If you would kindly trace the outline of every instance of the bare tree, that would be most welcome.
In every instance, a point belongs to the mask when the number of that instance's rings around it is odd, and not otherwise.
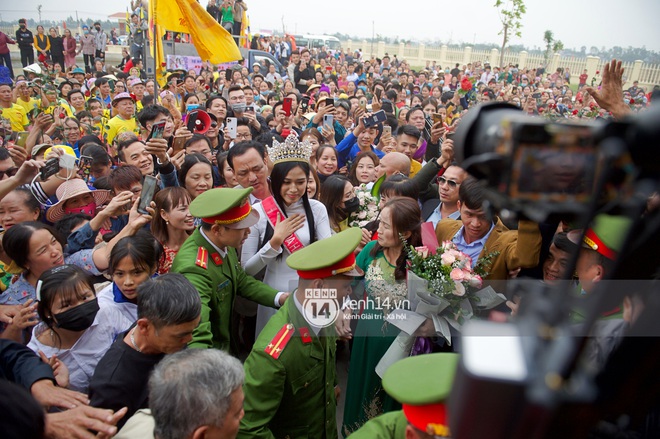
[[[521,38],[521,32],[520,30],[522,26],[521,21],[522,17],[526,12],[526,7],[523,0],[497,0],[494,6],[498,9],[498,13],[502,28],[499,34],[504,36],[500,54],[499,66],[503,68],[504,52],[507,44],[513,35]]]
[[[41,23],[42,19],[42,6],[43,5],[39,4],[36,9],[37,9],[39,18],[39,22]]]

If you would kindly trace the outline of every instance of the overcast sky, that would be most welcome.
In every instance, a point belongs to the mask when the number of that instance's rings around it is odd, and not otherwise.
[[[332,0],[328,1],[292,0],[246,0],[253,30],[273,30],[281,32],[283,20],[289,33],[345,33],[367,37],[371,36],[373,21],[376,34],[411,39],[440,39],[444,42],[486,42],[500,43],[499,24],[493,0],[421,0],[413,1],[391,0]],[[512,40],[513,44],[521,43],[529,47],[544,46],[542,35],[548,28],[569,48],[623,46],[643,47],[660,52],[660,27],[656,24],[660,13],[660,0],[526,0],[527,12],[523,19],[522,38]],[[0,0],[0,14],[4,20],[25,17],[37,19],[36,5],[43,4],[42,17],[46,19],[61,19],[78,11],[79,17],[103,18],[112,13],[125,11],[129,1],[119,0]],[[201,0],[205,6],[207,0]]]

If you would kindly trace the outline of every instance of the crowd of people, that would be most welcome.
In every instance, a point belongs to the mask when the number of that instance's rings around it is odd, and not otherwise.
[[[96,62],[105,63],[105,54],[108,44],[116,41],[114,28],[111,33],[112,37],[103,29],[100,22],[95,22],[91,28],[84,23],[82,27],[83,35],[73,35],[70,29],[64,29],[64,34],[60,35],[58,27],[50,27],[47,34],[43,25],[37,25],[35,34],[27,26],[27,20],[21,18],[18,23],[19,27],[16,31],[14,39],[0,31],[0,51],[2,55],[2,65],[8,66],[10,78],[14,79],[14,72],[7,44],[16,44],[19,48],[22,67],[35,64],[35,53],[36,51],[38,64],[54,75],[59,75],[70,71],[77,66],[76,57],[81,54],[83,55],[85,71],[88,73],[92,72]]]
[[[564,271],[569,254],[581,251],[575,281],[587,295],[607,273],[622,243],[611,235],[626,229],[627,221],[607,214],[590,228],[591,247],[575,242],[570,224],[507,223],[487,210],[484,186],[455,161],[453,136],[465,113],[492,101],[508,102],[526,114],[557,120],[619,118],[645,109],[658,94],[637,85],[623,91],[621,63],[611,62],[574,92],[562,70],[546,73],[543,68],[479,63],[444,67],[434,63],[416,71],[403,59],[364,57],[359,53],[285,48],[283,72],[271,64],[239,65],[222,72],[205,62],[201,71],[170,71],[162,87],[140,70],[143,26],[139,12],[131,17],[133,38],[126,56],[131,65],[112,74],[92,65],[103,58],[106,42],[100,24],[85,32],[80,47],[39,30],[33,38],[23,23],[16,36],[25,68],[22,75],[0,66],[0,101],[3,146],[0,151],[0,225],[2,232],[0,303],[2,376],[19,384],[9,390],[34,408],[20,413],[21,428],[45,431],[49,437],[91,437],[89,430],[108,436],[133,437],[186,438],[199,437],[335,437],[358,432],[381,413],[399,410],[403,400],[387,393],[375,368],[400,331],[382,318],[396,306],[341,311],[368,314],[370,318],[341,318],[335,326],[320,328],[303,319],[304,290],[331,288],[356,298],[406,297],[407,245],[422,246],[422,224],[429,222],[439,242],[451,241],[476,264],[486,253],[491,258],[485,283],[494,285],[524,272],[548,284],[573,275]],[[336,369],[337,348],[351,350],[348,383],[340,392]],[[208,2],[223,24],[237,25],[230,9],[244,2],[226,0],[220,5]],[[614,312],[622,321],[630,321],[630,300]],[[336,403],[345,397],[344,418],[337,432]],[[429,352],[452,351],[452,347],[436,339]],[[519,300],[510,296],[506,313],[516,316]],[[412,421],[411,437],[430,437]],[[371,207],[360,194],[367,191],[377,200]],[[418,335],[433,337],[436,332],[423,325]],[[38,405],[62,409],[44,415]],[[369,220],[360,229],[351,225],[364,217]],[[77,53],[84,53],[84,66],[78,66]]]

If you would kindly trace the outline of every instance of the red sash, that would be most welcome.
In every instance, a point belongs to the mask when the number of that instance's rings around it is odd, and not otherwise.
[[[281,220],[284,220],[286,217],[277,204],[272,196],[271,196],[261,201],[262,207],[270,224],[274,228],[276,228],[278,212],[281,216]],[[285,239],[283,243],[284,246],[289,252],[291,254],[298,250],[302,249],[304,246],[295,233],[293,233]]]

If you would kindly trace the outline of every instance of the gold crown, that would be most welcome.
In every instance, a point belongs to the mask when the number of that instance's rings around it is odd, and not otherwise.
[[[309,162],[309,159],[312,153],[312,145],[306,140],[300,143],[295,133],[290,133],[283,144],[274,139],[272,148],[268,148],[268,153],[270,158],[274,164],[289,161],[296,161]]]

